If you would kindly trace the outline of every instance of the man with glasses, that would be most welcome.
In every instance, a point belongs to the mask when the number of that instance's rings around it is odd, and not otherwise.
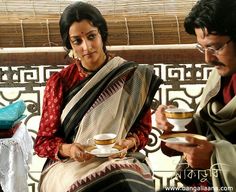
[[[165,146],[183,154],[182,162],[185,162],[186,167],[179,165],[177,170],[182,170],[179,174],[180,181],[189,186],[195,186],[197,191],[236,191],[236,115],[236,43],[236,0],[200,0],[194,6],[185,20],[184,25],[187,32],[192,35],[196,36],[197,43],[196,48],[205,55],[205,61],[214,67],[204,89],[199,107],[195,116],[193,125],[198,133],[206,136],[208,141],[196,139],[197,138],[186,137],[186,140],[192,145],[171,144],[167,142]],[[172,127],[166,120],[164,113],[166,106],[160,105],[156,113],[157,126],[164,131],[171,131]],[[185,178],[181,177],[185,173]]]

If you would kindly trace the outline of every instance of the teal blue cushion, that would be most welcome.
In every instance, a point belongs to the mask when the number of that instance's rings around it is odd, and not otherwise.
[[[0,108],[0,129],[8,129],[10,128],[19,122],[24,118],[27,116],[23,114],[26,108],[26,106],[23,100],[19,100],[2,108]]]

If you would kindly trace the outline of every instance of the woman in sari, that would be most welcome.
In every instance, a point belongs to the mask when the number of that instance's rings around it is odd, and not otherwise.
[[[123,191],[127,192],[132,191],[154,191],[154,184],[151,171],[145,160],[145,156],[141,155],[138,151],[144,148],[147,143],[149,134],[151,130],[151,113],[150,108],[151,102],[162,81],[154,73],[152,66],[146,65],[139,65],[133,62],[129,62],[120,57],[114,57],[110,55],[106,49],[107,38],[108,34],[107,25],[105,20],[97,8],[87,3],[81,2],[77,2],[70,5],[64,10],[59,23],[61,36],[67,51],[73,58],[71,64],[59,72],[53,74],[48,81],[46,85],[43,104],[43,110],[39,129],[34,148],[36,153],[41,157],[47,157],[41,176],[39,184],[39,192],[92,191]],[[103,158],[90,154],[87,147],[89,139],[95,135],[101,133],[113,133],[117,135],[117,142],[122,150],[111,158],[107,157]]]

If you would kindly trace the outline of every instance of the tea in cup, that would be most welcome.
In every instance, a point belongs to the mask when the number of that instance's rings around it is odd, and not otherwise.
[[[108,150],[112,148],[115,144],[116,140],[116,134],[110,133],[105,133],[101,134],[98,134],[93,137],[94,138],[89,139],[89,140],[91,144],[91,139],[92,141],[98,149],[104,150]]]

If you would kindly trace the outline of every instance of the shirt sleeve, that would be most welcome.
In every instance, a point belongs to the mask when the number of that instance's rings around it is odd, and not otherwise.
[[[151,114],[151,110],[149,109],[143,116],[140,120],[140,122],[131,128],[130,133],[129,131],[128,136],[132,136],[136,138],[136,150],[140,150],[144,148],[148,142],[149,138],[149,133],[150,135],[152,127]]]
[[[54,73],[49,79],[46,85],[44,94],[42,112],[41,120],[40,122],[39,129],[35,142],[34,149],[37,155],[41,157],[47,157],[52,159],[55,160],[57,159],[57,155],[59,148],[60,144],[65,141],[64,140],[63,138],[56,135],[56,133],[60,127],[61,123],[60,122],[60,116],[62,108],[63,94],[63,84],[62,79],[59,74],[60,73]]]

